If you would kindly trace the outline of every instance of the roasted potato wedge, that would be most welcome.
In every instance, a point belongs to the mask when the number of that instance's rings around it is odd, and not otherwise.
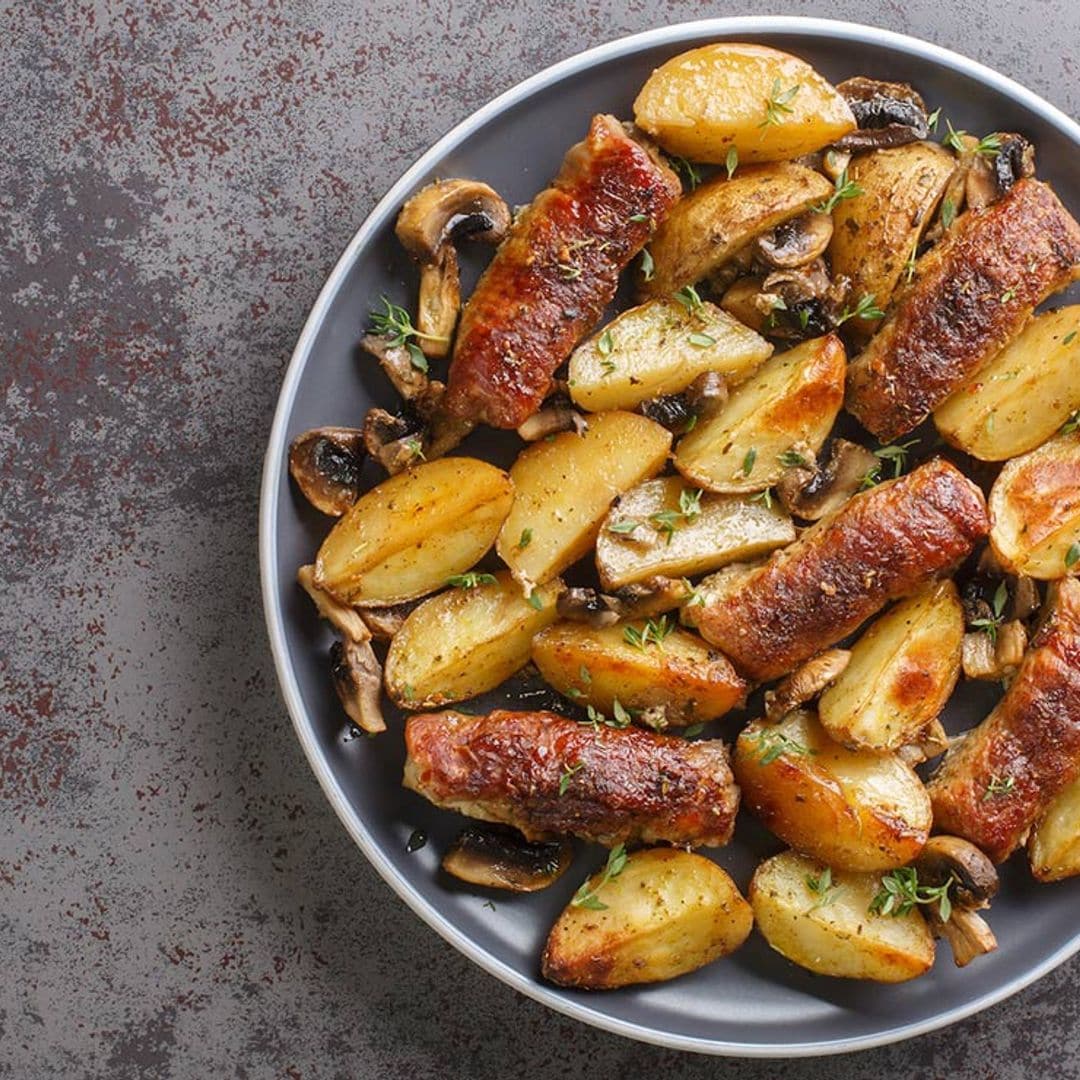
[[[1080,572],[1080,429],[1056,437],[1039,448],[1007,463],[994,483],[988,502],[991,520],[990,540],[993,551],[1001,565],[1011,572],[1042,580],[1051,580]]]
[[[933,414],[939,432],[952,445],[984,461],[1002,461],[1030,451],[1047,442],[1080,406],[1080,304],[1036,316],[1014,341],[997,354],[976,376],[947,399]]]
[[[898,603],[875,621],[852,647],[849,665],[819,699],[818,710],[822,726],[833,739],[848,747],[890,751],[919,741],[919,736],[938,716],[955,687],[960,671],[965,619],[956,587],[951,580],[931,583],[915,595]]]
[[[512,505],[514,488],[507,474],[490,464],[473,458],[451,457],[425,463],[392,476],[361,496],[333,528],[317,553],[315,583],[344,603],[359,607],[381,607],[420,597],[443,586],[447,579],[470,569],[490,548]]]
[[[792,962],[817,974],[890,983],[907,981],[925,973],[933,964],[935,952],[934,939],[918,907],[901,916],[876,916],[868,912],[880,885],[880,876],[874,873],[831,870],[826,877],[823,863],[788,850],[759,864],[751,882],[749,894],[756,924],[771,947]]]
[[[641,481],[658,473],[666,461],[672,435],[658,424],[634,413],[616,411],[591,416],[588,429],[582,436],[568,431],[534,444],[521,452],[510,471],[515,493],[512,507],[498,536],[497,551],[522,586],[527,589],[550,580],[588,552],[615,497]]]
[[[645,711],[655,727],[684,726],[717,718],[742,703],[748,687],[725,657],[710,648],[696,635],[673,627],[671,616],[651,623],[667,635],[658,643],[648,636],[647,623],[637,622],[598,628],[575,622],[559,622],[535,636],[531,657],[544,678],[552,687],[580,705],[590,705],[608,717],[614,717],[616,700],[634,716]]]
[[[569,361],[569,385],[572,401],[590,412],[618,409],[634,410],[639,404],[654,397],[681,392],[703,372],[716,371],[734,383],[746,377],[772,354],[772,344],[708,301],[695,308],[667,298],[652,300],[624,312],[575,350]]]
[[[828,737],[814,713],[797,710],[773,726],[758,719],[746,727],[737,739],[733,763],[736,779],[742,791],[744,804],[785,842],[837,868],[856,870],[884,870],[908,864],[924,846],[932,823],[930,800],[915,770],[894,755],[847,749]]]
[[[956,167],[956,158],[937,143],[918,142],[858,155],[849,163],[848,180],[862,190],[857,195],[839,201],[833,210],[834,230],[829,252],[833,274],[850,278],[852,297],[872,296],[877,307],[885,311],[911,260]],[[847,329],[862,341],[870,338],[880,321],[857,318],[847,322]]]
[[[752,910],[726,872],[704,856],[672,848],[643,849],[627,856],[617,849],[610,855],[607,868],[591,877],[556,921],[547,940],[541,961],[544,978],[560,985],[592,989],[609,989],[632,984],[664,981],[697,969],[734,951],[746,940],[753,926]]]
[[[763,500],[742,496],[725,496],[702,493],[678,477],[663,477],[644,482],[619,498],[606,519],[596,544],[596,560],[603,588],[612,590],[656,576],[689,577],[712,571],[733,562],[755,558],[795,540],[795,530],[790,518],[778,503],[767,505]]]
[[[689,284],[694,284],[731,260],[734,255],[760,235],[828,198],[834,187],[822,174],[791,161],[741,168],[731,180],[722,175],[709,180],[675,204],[665,221],[658,228],[649,247],[653,262],[652,278],[641,283],[641,291],[647,296],[665,296]]]
[[[695,161],[723,164],[733,146],[741,163],[777,161],[809,154],[836,141],[857,126],[853,114],[842,95],[805,61],[766,46],[722,41],[679,54],[651,73],[634,103],[635,122],[670,153]]]
[[[1032,875],[1039,881],[1048,882],[1060,880],[1080,874],[1080,778],[1058,794],[1034,826],[1027,847]]]
[[[392,639],[385,666],[385,683],[388,694],[399,707],[423,710],[462,701],[494,688],[529,662],[532,637],[557,619],[556,601],[563,584],[557,579],[537,588],[528,600],[508,572],[500,572],[494,580],[466,588],[452,588],[423,602],[409,615]]]
[[[733,391],[727,403],[714,417],[700,423],[677,444],[674,461],[679,472],[705,489],[723,493],[758,492],[774,485],[788,466],[783,459],[785,452],[795,450],[805,457],[815,456],[827,437],[843,403],[846,362],[844,347],[836,336],[832,334],[805,342],[767,361],[760,370]]]

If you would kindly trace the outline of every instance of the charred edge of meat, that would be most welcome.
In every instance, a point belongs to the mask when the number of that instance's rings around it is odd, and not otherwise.
[[[834,145],[837,150],[860,151],[904,145],[927,137],[929,133],[929,121],[923,100],[913,88],[906,84],[885,82],[857,76],[839,84],[837,88],[849,105],[859,128],[843,137]]]
[[[307,500],[322,513],[332,516],[342,516],[359,497],[364,453],[363,433],[358,429],[339,427],[325,427],[307,431],[292,441],[289,454],[289,472]]]
[[[464,828],[454,841],[442,860],[442,868],[451,875],[470,884],[518,892],[532,892],[548,887],[562,875],[571,863],[573,852],[572,844],[568,840],[544,841],[529,841],[518,831],[508,827],[469,825]]]
[[[837,437],[830,445],[829,456],[824,466],[818,465],[811,455],[807,455],[807,465],[787,469],[776,486],[777,496],[789,513],[804,520],[818,520],[837,509],[861,489],[864,480],[880,463],[873,453],[864,447]]]

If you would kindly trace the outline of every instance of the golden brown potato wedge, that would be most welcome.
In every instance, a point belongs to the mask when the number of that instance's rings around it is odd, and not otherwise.
[[[626,856],[619,848],[612,851],[606,868],[587,880],[552,928],[543,952],[542,971],[545,978],[560,985],[594,989],[609,989],[632,984],[664,981],[699,968],[734,951],[746,940],[753,926],[752,910],[726,872],[704,856],[672,848],[651,848]]]
[[[795,540],[794,524],[779,503],[743,496],[711,495],[689,485],[680,477],[663,477],[644,482],[620,497],[608,515],[597,540],[596,560],[603,588],[612,590],[656,576],[689,577],[712,571],[730,563],[755,558]]]
[[[392,476],[361,496],[330,532],[317,553],[315,583],[344,603],[360,607],[381,607],[420,597],[443,586],[449,578],[469,570],[491,546],[513,502],[513,486],[507,474],[488,463],[473,458],[451,457],[425,463]]]
[[[740,162],[777,161],[808,154],[831,144],[857,126],[845,98],[809,64],[787,53],[756,44],[725,42],[707,45],[679,54],[654,71],[642,88],[634,104],[635,122],[668,152],[695,161],[724,164],[733,146]]]
[[[812,712],[797,710],[773,726],[758,719],[746,727],[737,739],[733,767],[745,804],[765,825],[790,845],[838,868],[856,870],[883,870],[905,865],[918,855],[926,841],[932,821],[930,800],[915,770],[894,755],[847,749],[829,738]]]
[[[1057,881],[1080,874],[1080,778],[1058,794],[1034,826],[1027,848],[1031,872],[1037,880],[1045,882]]]
[[[652,278],[641,283],[643,294],[662,297],[697,282],[730,261],[734,255],[760,235],[826,199],[835,188],[823,175],[791,161],[741,168],[731,180],[722,175],[709,180],[678,202],[657,230],[649,247],[653,262]]]
[[[833,274],[850,278],[852,297],[872,296],[877,307],[885,311],[903,277],[951,177],[956,168],[956,157],[936,143],[917,142],[862,154],[851,160],[847,179],[861,189],[861,193],[838,202],[833,210],[834,230],[829,252]],[[848,329],[862,341],[870,338],[880,321],[857,318],[848,322]]]
[[[846,361],[844,347],[836,336],[832,334],[805,342],[767,361],[760,370],[733,391],[727,403],[716,415],[700,423],[678,443],[674,458],[677,469],[685,476],[710,491],[730,493],[763,491],[777,482],[787,467],[785,454],[792,450],[811,460],[827,438],[843,402]]]
[[[742,703],[748,687],[725,657],[710,648],[696,635],[674,627],[673,618],[668,616],[647,623],[639,622],[596,628],[577,622],[558,622],[537,635],[532,644],[532,658],[544,679],[554,688],[581,706],[590,705],[609,718],[615,716],[615,700],[635,717],[644,712],[652,727],[685,726],[717,718]],[[649,627],[659,627],[662,641]]]
[[[871,915],[869,909],[881,885],[878,873],[829,870],[820,861],[788,850],[759,864],[748,890],[756,924],[772,948],[796,964],[820,975],[894,983],[906,981],[925,973],[933,964],[935,952],[933,937],[918,907],[901,916]]]
[[[1059,435],[1035,450],[1007,463],[994,483],[988,503],[991,517],[990,544],[1000,564],[1011,572],[1042,580],[1052,580],[1080,572],[1080,430]]]
[[[497,551],[520,584],[527,589],[550,580],[588,552],[615,497],[641,481],[658,473],[666,461],[672,435],[659,425],[638,414],[616,411],[591,416],[588,429],[582,436],[568,431],[534,444],[522,451],[509,472],[515,490],[513,505],[498,536]]]
[[[984,461],[1002,461],[1033,450],[1052,437],[1080,406],[1080,304],[1036,316],[1017,338],[991,360],[973,379],[959,389],[934,412],[934,421],[940,433],[952,445]]]
[[[743,380],[772,354],[772,344],[708,301],[696,307],[668,298],[652,300],[626,311],[575,350],[569,362],[569,389],[574,403],[591,412],[619,409],[631,410],[650,398],[681,392],[703,372],[716,371],[733,383]]]
[[[462,701],[494,688],[529,662],[532,637],[557,619],[556,601],[563,584],[557,579],[537,588],[528,600],[508,572],[501,572],[492,579],[470,587],[454,587],[425,601],[410,614],[392,640],[384,670],[387,693],[398,706],[411,709],[425,709]]]
[[[822,696],[817,707],[822,726],[833,739],[847,746],[889,751],[918,742],[922,731],[936,719],[954,689],[960,671],[965,619],[956,587],[951,580],[931,583],[915,595],[898,603],[875,621],[852,647],[848,666]]]

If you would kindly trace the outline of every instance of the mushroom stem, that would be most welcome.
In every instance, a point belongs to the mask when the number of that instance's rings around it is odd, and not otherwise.
[[[846,649],[828,649],[818,654],[779,682],[773,690],[766,692],[764,699],[765,717],[770,722],[778,721],[801,705],[817,696],[845,670],[852,654]]]
[[[382,669],[369,641],[358,642],[348,638],[333,644],[330,651],[331,671],[336,692],[347,715],[363,731],[375,733],[387,730],[381,710]]]
[[[297,581],[307,593],[314,603],[319,615],[327,620],[344,638],[360,643],[370,640],[371,635],[366,623],[357,609],[342,604],[317,584],[315,578],[315,567],[309,564],[299,567],[297,574]]]
[[[517,433],[524,441],[533,442],[552,434],[564,431],[573,430],[582,435],[588,428],[587,422],[582,415],[567,404],[555,403],[547,406],[531,416],[517,428]]]
[[[956,967],[964,967],[980,955],[984,955],[997,949],[996,938],[986,921],[973,911],[954,908],[948,921],[942,921],[936,909],[932,907],[928,910],[930,929],[935,936],[944,938],[950,945]]]

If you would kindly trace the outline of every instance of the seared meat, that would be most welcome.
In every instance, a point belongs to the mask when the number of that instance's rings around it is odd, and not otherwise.
[[[1050,611],[1002,701],[984,721],[949,750],[941,766],[928,785],[937,829],[968,838],[996,861],[1003,861],[1022,843],[1033,824],[1054,797],[1080,775],[1080,581],[1070,577],[1060,582],[1050,602]]]
[[[775,553],[762,568],[732,575],[730,588],[712,596],[695,615],[702,637],[723,651],[744,674],[757,681],[767,681],[790,672],[803,661],[849,634],[891,600],[914,592],[921,584],[954,568],[989,530],[983,494],[951,464],[936,458],[903,477],[854,496],[841,509],[810,528],[795,543]]]
[[[849,367],[846,406],[868,430],[885,443],[909,432],[1018,333],[1041,301],[1080,277],[1080,227],[1045,183],[1023,178],[995,205],[963,215],[946,235],[917,265],[918,277],[859,358]]]
[[[556,178],[520,216],[478,283],[462,315],[449,374],[446,404],[452,415],[502,428],[515,428],[535,412],[550,389],[552,374],[600,317],[615,293],[620,273],[647,242],[653,228],[663,220],[682,190],[677,176],[631,136],[615,118],[601,114],[593,119],[587,139],[570,149]]]
[[[724,845],[730,840],[738,804],[738,790],[733,781],[726,744],[720,741],[690,741],[631,728],[592,727],[548,712],[497,711],[479,718],[450,711],[412,716],[406,724],[407,759],[403,783],[436,804],[482,820],[514,825],[531,841],[555,834],[571,834],[611,846],[621,842],[668,842],[689,847]]]

